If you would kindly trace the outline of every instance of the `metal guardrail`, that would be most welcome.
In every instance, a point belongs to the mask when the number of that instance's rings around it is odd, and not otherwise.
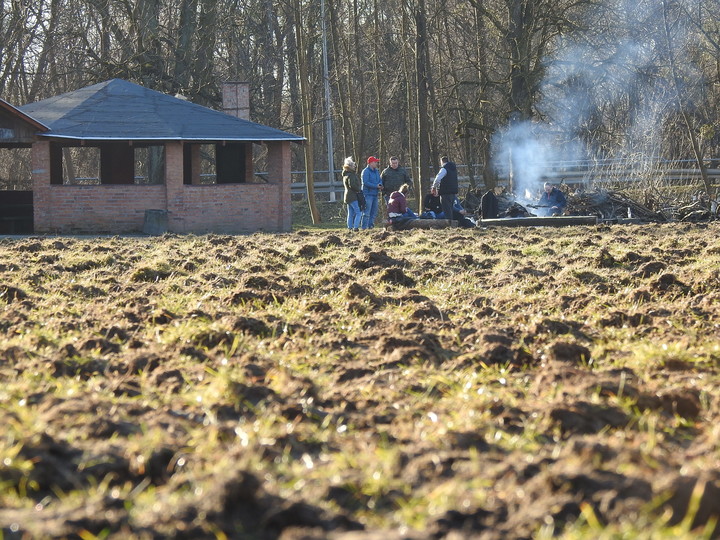
[[[599,181],[613,183],[635,182],[649,174],[657,174],[663,181],[674,182],[700,181],[701,177],[700,169],[690,166],[696,163],[692,160],[658,161],[644,161],[632,162],[628,160],[614,159],[595,161],[570,161],[552,162],[544,165],[539,181],[557,183],[564,183],[570,185],[587,184]],[[341,180],[332,185],[326,180],[314,182],[315,193],[342,193],[344,189]],[[716,160],[712,160],[713,168],[708,168],[707,173],[714,185],[720,182],[720,169]],[[291,185],[291,193],[296,194],[306,194],[305,181],[294,181]],[[469,184],[469,176],[459,176],[459,186],[467,188]],[[304,171],[292,171],[293,178],[304,178]],[[327,179],[327,170],[314,172],[318,177]],[[501,185],[507,185],[508,179],[499,178]],[[673,168],[662,168],[663,164],[673,165]],[[482,164],[476,164],[476,170],[482,170]],[[458,169],[467,168],[467,165],[458,165]],[[340,175],[341,171],[337,170],[336,175]]]

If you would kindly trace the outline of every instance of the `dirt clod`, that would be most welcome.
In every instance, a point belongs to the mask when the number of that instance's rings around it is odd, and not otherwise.
[[[552,344],[548,349],[547,353],[550,358],[554,360],[576,364],[589,364],[592,360],[590,350],[584,346],[574,342],[559,341]]]

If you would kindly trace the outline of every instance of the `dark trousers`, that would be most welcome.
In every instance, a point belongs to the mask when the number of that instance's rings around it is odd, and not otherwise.
[[[440,202],[444,215],[448,217],[449,221],[453,215],[453,207],[457,194],[440,194]]]

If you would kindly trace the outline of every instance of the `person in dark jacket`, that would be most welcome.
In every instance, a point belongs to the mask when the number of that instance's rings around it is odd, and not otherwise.
[[[494,188],[486,192],[481,198],[481,215],[482,219],[494,219],[498,218],[499,210],[499,204]]]
[[[561,191],[548,182],[544,183],[544,192],[540,198],[539,205],[545,216],[557,216],[562,215],[567,205],[566,197]]]
[[[453,214],[453,205],[458,193],[458,178],[456,165],[446,156],[441,157],[441,169],[437,174],[433,183],[431,191],[440,196],[440,200],[443,212],[446,218],[450,221]]]
[[[389,221],[390,220],[394,226],[403,225],[412,220],[418,219],[418,217],[413,211],[408,208],[407,201],[407,194],[410,188],[408,184],[403,184],[399,189],[391,194],[389,198],[389,202],[387,208]]]
[[[389,161],[389,166],[384,169],[380,175],[383,188],[383,194],[387,206],[390,196],[393,192],[398,191],[403,184],[411,185],[412,183],[408,171],[399,164],[399,158],[395,156],[392,156]]]
[[[344,188],[344,202],[347,206],[348,211],[347,224],[349,230],[358,231],[361,223],[362,211],[364,208],[364,203],[361,208],[359,199],[362,198],[362,188],[361,181],[356,172],[356,164],[351,157],[347,157],[344,162],[342,176]]]
[[[420,217],[423,219],[440,219],[444,218],[444,213],[443,215],[439,196],[431,191],[432,192],[427,193],[423,202],[423,212]]]

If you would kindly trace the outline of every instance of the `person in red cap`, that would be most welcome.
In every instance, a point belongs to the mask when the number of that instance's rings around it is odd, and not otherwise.
[[[367,167],[363,170],[361,175],[362,181],[362,188],[366,201],[366,207],[362,214],[361,229],[373,228],[378,209],[378,200],[379,194],[383,187],[378,167],[379,159],[374,156],[367,157]]]

